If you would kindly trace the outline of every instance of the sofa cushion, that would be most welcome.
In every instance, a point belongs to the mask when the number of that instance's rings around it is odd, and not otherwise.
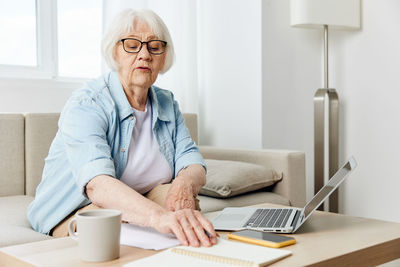
[[[284,205],[289,206],[290,204],[289,200],[286,199],[280,195],[272,192],[258,191],[257,192],[253,192],[245,194],[231,198],[226,198],[224,199],[198,195],[198,199],[200,200],[200,204],[201,212],[204,213],[221,210],[227,207],[240,207],[258,204],[263,203],[271,203]]]
[[[25,194],[31,196],[35,196],[36,188],[41,181],[43,169],[45,163],[45,159],[48,154],[50,146],[57,132],[59,115],[58,113],[33,113],[25,115],[25,157],[26,173]]]
[[[21,114],[0,114],[0,196],[4,196],[24,194],[25,173],[24,158],[24,137],[24,116]]]
[[[207,181],[205,186],[201,189],[200,194],[215,197],[226,198],[256,190],[272,185],[282,179],[282,175],[278,175],[274,170],[270,170],[260,165],[238,161],[229,161],[221,160],[207,159],[205,160],[207,167]]]
[[[50,236],[44,235],[33,230],[30,225],[27,219],[27,209],[33,198],[29,196],[21,195],[17,196],[0,197],[0,243],[0,247],[13,245],[30,242],[38,241],[51,238]]]

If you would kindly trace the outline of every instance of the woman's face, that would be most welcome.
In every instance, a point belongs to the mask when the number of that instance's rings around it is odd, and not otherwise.
[[[159,55],[150,54],[147,48],[147,44],[143,44],[141,50],[137,53],[128,53],[124,50],[122,42],[119,42],[116,46],[116,57],[115,59],[119,65],[118,73],[123,80],[122,82],[124,86],[131,87],[141,87],[145,89],[149,88],[155,81],[159,72],[163,67],[165,62],[166,52]],[[134,22],[134,31],[121,36],[121,39],[126,38],[134,38],[144,42],[158,39],[154,34],[146,23],[139,20]]]

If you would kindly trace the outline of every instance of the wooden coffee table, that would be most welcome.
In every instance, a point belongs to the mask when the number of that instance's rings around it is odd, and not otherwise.
[[[325,212],[316,211],[296,233],[291,235],[296,238],[297,244],[282,248],[293,251],[292,255],[273,264],[273,266],[303,266],[307,265],[330,266],[374,266],[400,258],[400,223],[396,223],[348,216]],[[29,266],[33,265],[40,266],[121,266],[126,263],[158,253],[154,251],[125,246],[121,246],[120,258],[116,260],[102,263],[88,263],[80,261],[78,257],[77,242],[69,238],[59,238],[7,247],[0,248],[0,266]],[[209,218],[213,218],[218,212],[205,214]],[[277,205],[263,204],[256,207],[272,207]],[[226,238],[226,233],[220,232],[222,238]]]

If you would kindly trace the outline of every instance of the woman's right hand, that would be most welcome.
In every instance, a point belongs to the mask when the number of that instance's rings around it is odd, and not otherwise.
[[[183,210],[171,211],[166,211],[161,213],[155,214],[151,220],[151,226],[161,233],[173,233],[183,245],[188,245],[196,247],[201,246],[209,247],[217,243],[217,235],[210,221],[205,218],[199,211],[191,209],[181,209]]]

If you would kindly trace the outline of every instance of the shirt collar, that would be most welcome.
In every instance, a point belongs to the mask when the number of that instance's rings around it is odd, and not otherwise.
[[[134,110],[131,106],[126,96],[121,83],[117,71],[112,71],[109,75],[107,86],[116,104],[118,110],[119,116],[120,122],[133,114]],[[158,98],[155,87],[151,86],[149,89],[148,97],[150,97],[153,113],[154,114],[153,119],[153,126],[156,118],[163,121],[170,121],[165,111],[162,107]]]
[[[155,115],[152,117],[157,118],[162,121],[170,121],[170,118],[168,118],[167,113],[163,108],[157,96],[156,89],[154,86],[151,86],[149,90],[149,96],[151,100],[153,113]],[[153,126],[155,122],[156,121],[153,121]]]
[[[117,107],[118,112],[120,121],[124,120],[125,118],[129,116],[133,113],[133,109],[128,101],[124,91],[117,72],[113,71],[109,73],[108,82],[106,82],[106,84],[115,103]]]

